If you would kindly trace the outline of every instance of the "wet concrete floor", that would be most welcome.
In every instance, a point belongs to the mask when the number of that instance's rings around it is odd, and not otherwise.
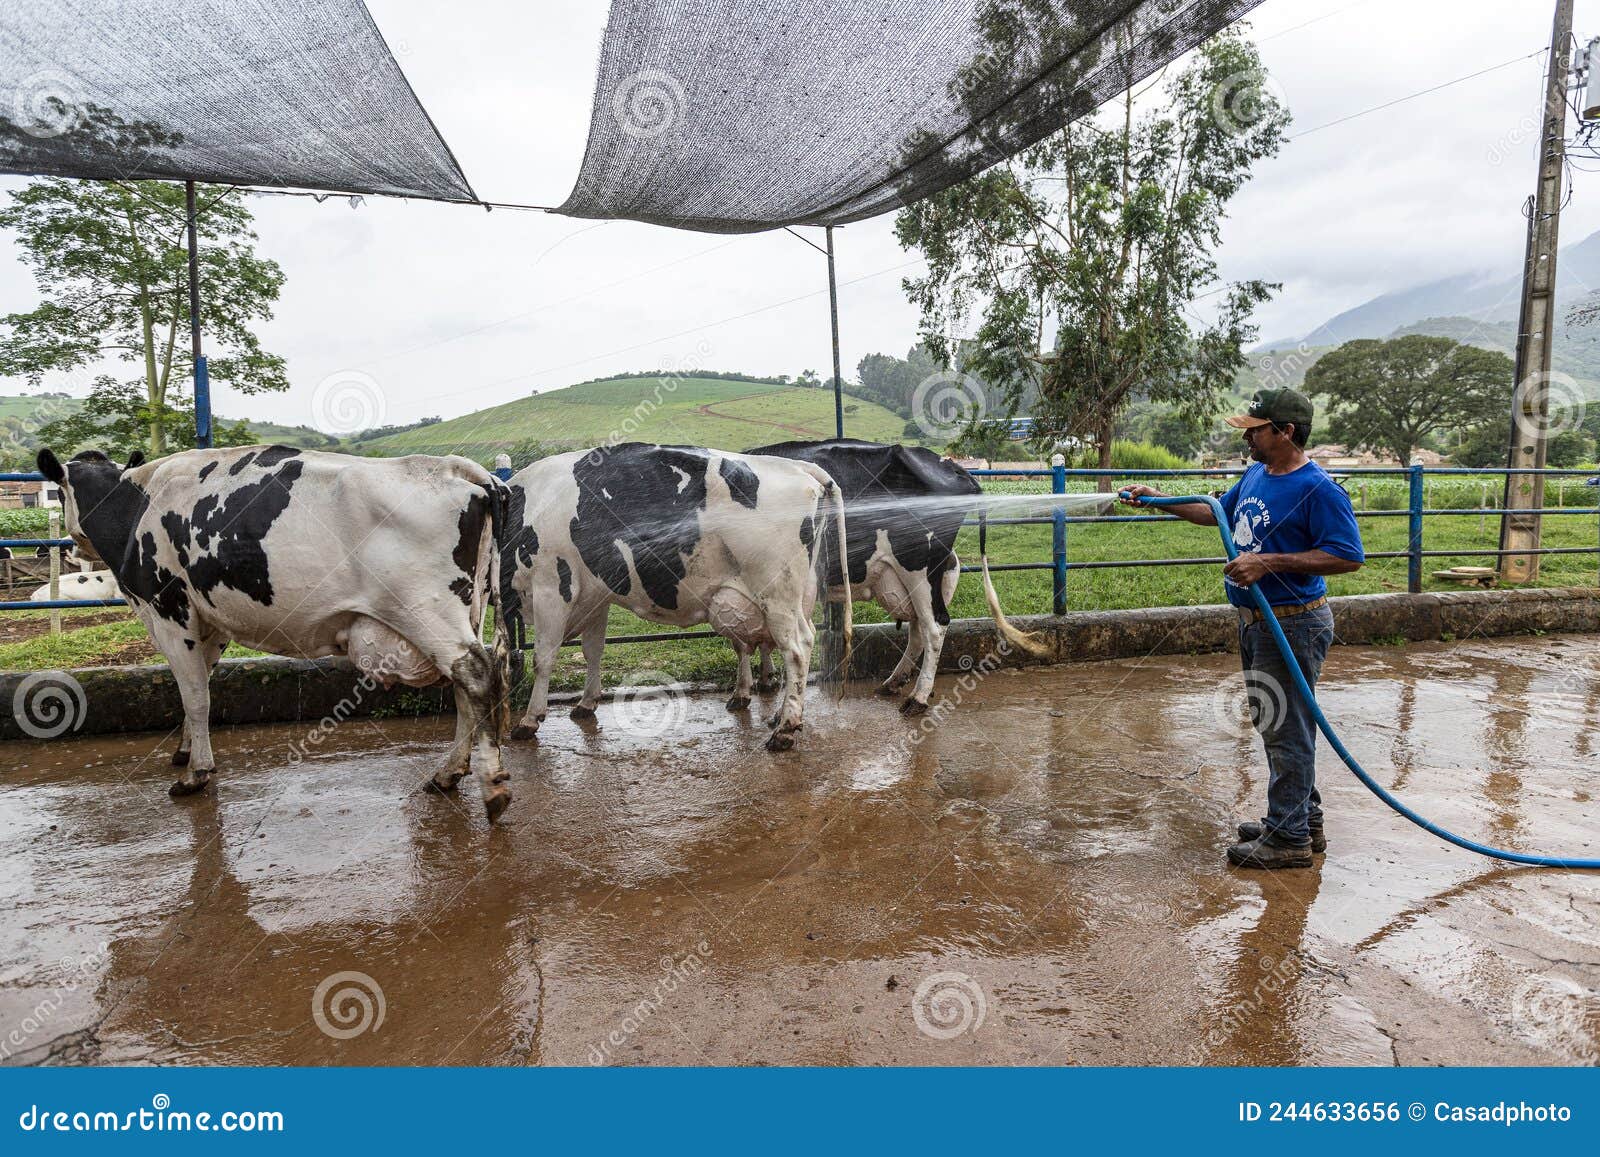
[[[1594,1063],[1600,1058],[1600,876],[1509,867],[1448,847],[1386,810],[1322,747],[1330,852],[1311,870],[1264,875],[1225,866],[1231,824],[1261,811],[1265,776],[1254,736],[1239,721],[1236,658],[1216,655],[994,672],[969,691],[942,677],[935,693],[960,704],[925,732],[860,686],[841,704],[813,692],[799,749],[769,756],[759,717],[729,714],[718,696],[601,705],[597,727],[552,715],[540,746],[507,748],[516,802],[491,831],[469,780],[454,800],[419,791],[443,752],[450,720],[348,721],[300,763],[288,759],[308,725],[218,729],[219,780],[200,798],[169,800],[171,737],[153,734],[3,745],[0,768],[0,1057],[5,1063],[702,1064],[1373,1064]],[[1446,827],[1511,848],[1600,855],[1600,638],[1568,637],[1333,650],[1324,673],[1324,702],[1352,748],[1384,782]]]

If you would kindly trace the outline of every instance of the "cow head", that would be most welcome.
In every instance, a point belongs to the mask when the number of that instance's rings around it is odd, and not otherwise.
[[[38,470],[61,490],[65,531],[74,541],[81,558],[111,564],[120,559],[148,500],[143,490],[123,475],[143,464],[144,455],[135,450],[124,467],[119,467],[104,454],[94,450],[82,451],[64,465],[49,448],[42,448],[37,455]]]

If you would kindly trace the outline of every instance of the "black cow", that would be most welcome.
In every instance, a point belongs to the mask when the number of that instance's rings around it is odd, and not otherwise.
[[[850,589],[876,600],[897,621],[910,623],[907,647],[898,665],[878,691],[890,696],[906,683],[920,660],[916,683],[900,710],[912,715],[925,713],[950,617],[948,606],[956,588],[960,564],[953,545],[981,487],[959,464],[927,449],[846,439],[794,441],[760,447],[749,453],[806,461],[822,468],[839,485],[846,502]],[[1040,642],[1013,627],[1004,616],[989,575],[985,555],[983,580],[990,612],[1005,639],[1033,653],[1044,653]],[[828,580],[830,601],[842,601],[845,594],[835,560]],[[761,648],[761,687],[771,688],[771,648]]]

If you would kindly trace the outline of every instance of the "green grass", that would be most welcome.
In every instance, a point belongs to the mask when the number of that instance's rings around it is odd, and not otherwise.
[[[363,451],[385,455],[459,453],[486,463],[528,439],[578,449],[615,440],[657,441],[741,450],[776,441],[830,436],[834,428],[833,396],[829,390],[714,379],[628,378],[587,383],[516,400],[444,422],[361,443]],[[905,421],[879,404],[847,397],[846,429],[855,438],[900,441]]]

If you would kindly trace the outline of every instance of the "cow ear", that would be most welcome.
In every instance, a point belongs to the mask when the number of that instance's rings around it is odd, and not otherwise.
[[[36,460],[39,470],[49,481],[59,484],[65,481],[66,472],[60,461],[49,448],[41,448],[37,455]]]
[[[143,452],[139,450],[134,450],[130,454],[126,464],[125,469],[131,470],[143,464],[145,460],[145,456]]]

